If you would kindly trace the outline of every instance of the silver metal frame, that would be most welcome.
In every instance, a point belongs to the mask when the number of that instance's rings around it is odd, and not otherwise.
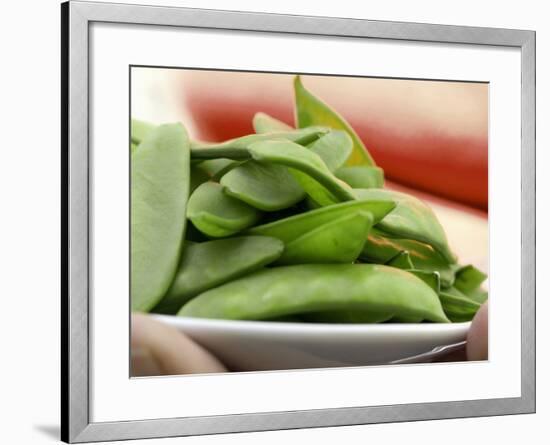
[[[535,33],[531,31],[315,17],[163,7],[97,3],[72,1],[62,4],[62,203],[62,395],[61,423],[62,440],[70,443],[113,440],[317,427],[525,413],[535,413]],[[515,398],[315,410],[97,423],[89,421],[89,298],[89,256],[88,97],[88,30],[91,22],[106,22],[314,35],[355,37],[503,46],[521,48],[522,78],[521,142],[522,164],[522,285],[521,306],[522,310],[521,397]]]

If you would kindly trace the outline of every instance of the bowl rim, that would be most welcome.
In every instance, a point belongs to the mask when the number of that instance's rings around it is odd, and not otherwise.
[[[360,336],[368,335],[376,336],[397,335],[401,336],[414,335],[420,337],[427,337],[437,334],[467,333],[472,322],[446,323],[379,323],[375,324],[357,323],[352,324],[326,323],[266,321],[240,320],[213,319],[155,314],[150,314],[156,319],[177,328],[187,328],[204,331],[212,331],[232,333],[253,333],[285,336],[292,335],[310,336],[329,335]]]

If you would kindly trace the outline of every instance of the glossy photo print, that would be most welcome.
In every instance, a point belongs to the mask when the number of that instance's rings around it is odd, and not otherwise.
[[[152,376],[487,360],[488,356],[488,83],[229,71],[134,66],[130,68],[130,97],[129,136],[130,202],[131,376]]]

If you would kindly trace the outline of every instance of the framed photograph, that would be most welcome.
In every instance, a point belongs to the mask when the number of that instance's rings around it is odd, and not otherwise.
[[[71,443],[526,413],[535,412],[535,33],[531,31],[70,1],[62,5],[62,259],[62,440]]]

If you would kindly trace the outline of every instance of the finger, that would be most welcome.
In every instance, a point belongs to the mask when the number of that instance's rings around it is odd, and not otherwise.
[[[132,375],[134,375],[134,363],[136,367],[136,372],[150,372],[159,371],[154,374],[138,374],[142,375],[169,375],[203,373],[223,372],[228,371],[220,361],[203,348],[174,328],[158,321],[147,315],[134,313],[132,317],[131,334],[131,350],[136,349],[137,353],[136,359],[132,358]]]
[[[467,338],[466,352],[468,360],[487,360],[488,356],[488,304],[487,302],[480,307],[472,322]]]

